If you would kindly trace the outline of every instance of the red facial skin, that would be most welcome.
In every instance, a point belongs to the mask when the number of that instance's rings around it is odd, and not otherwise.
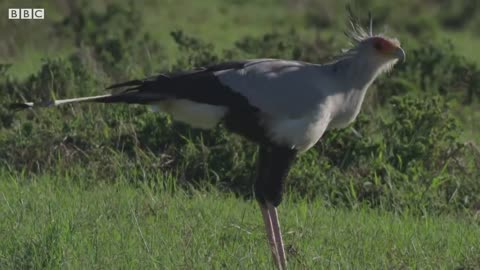
[[[385,54],[391,54],[399,47],[395,42],[385,38],[381,37],[374,37],[373,40],[373,45],[376,50],[380,53]]]

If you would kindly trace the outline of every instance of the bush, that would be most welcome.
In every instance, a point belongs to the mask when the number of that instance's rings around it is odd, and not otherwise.
[[[467,166],[459,164],[459,160],[471,160],[462,144],[459,143],[460,130],[447,105],[441,96],[421,99],[417,97],[405,96],[391,99],[392,113],[391,119],[382,121],[373,139],[371,136],[359,137],[349,130],[331,131],[324,136],[314,152],[306,153],[293,172],[289,186],[292,192],[299,191],[305,196],[312,198],[321,195],[329,204],[354,206],[361,202],[372,206],[380,206],[393,210],[402,210],[409,209],[413,211],[443,211],[473,206],[480,198],[477,192],[480,185],[473,180],[479,178],[478,165]],[[365,134],[363,129],[372,124],[366,117],[362,117],[354,126],[359,129],[361,134]]]
[[[390,78],[382,78],[377,86],[382,92],[382,99],[380,100],[383,104],[388,99],[387,97],[419,91],[442,95],[449,100],[457,100],[465,104],[470,104],[473,102],[480,100],[480,70],[477,65],[458,55],[451,52],[455,49],[451,43],[444,44],[431,44],[409,51],[408,60],[405,64],[397,66],[394,76]]]
[[[126,73],[129,75],[133,74],[138,75],[146,71],[150,72],[156,68],[154,63],[161,62],[162,57],[162,52],[160,44],[153,40],[149,34],[142,32],[143,24],[141,16],[133,2],[131,0],[127,6],[114,3],[107,5],[106,11],[102,13],[92,10],[89,3],[83,2],[72,9],[72,14],[56,25],[58,35],[73,39],[76,47],[81,48],[85,47],[91,49],[96,60],[101,63],[103,68],[107,73],[115,78],[119,78]]]

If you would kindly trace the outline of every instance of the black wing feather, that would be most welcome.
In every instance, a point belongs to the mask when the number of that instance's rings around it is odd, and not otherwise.
[[[149,98],[153,102],[169,98],[181,98],[203,103],[215,105],[230,105],[232,99],[227,96],[233,95],[232,91],[223,86],[213,73],[221,70],[240,69],[252,61],[244,60],[246,61],[235,61],[222,63],[208,66],[187,71],[181,71],[161,74],[140,80],[133,80],[112,85],[106,88],[109,90],[120,88],[129,87],[124,90],[115,99],[109,98],[113,102],[119,102],[120,96],[125,98],[124,102],[131,103],[139,103],[146,104]],[[107,99],[99,102],[108,102]]]

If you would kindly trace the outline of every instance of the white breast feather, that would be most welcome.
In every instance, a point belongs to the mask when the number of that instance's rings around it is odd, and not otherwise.
[[[305,115],[305,117],[292,119],[270,119],[265,122],[271,139],[275,142],[283,145],[287,145],[296,150],[303,152],[309,149],[316,144],[326,130],[330,120],[327,112],[322,110],[314,114]]]

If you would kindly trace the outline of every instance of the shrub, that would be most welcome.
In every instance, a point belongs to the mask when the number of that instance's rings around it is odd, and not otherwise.
[[[480,70],[477,65],[469,61],[463,57],[453,53],[454,49],[450,42],[445,44],[429,44],[409,51],[408,61],[405,64],[396,66],[395,74],[390,78],[382,78],[377,86],[382,92],[382,98],[380,102],[385,103],[387,97],[417,91],[428,92],[432,94],[440,94],[451,100],[457,100],[466,104],[470,104],[474,101],[480,99]]]
[[[85,47],[90,48],[93,52],[95,59],[102,64],[104,70],[109,74],[115,78],[119,78],[125,74],[140,74],[146,71],[150,72],[155,68],[153,63],[157,62],[161,62],[161,47],[159,43],[153,40],[149,34],[142,32],[143,26],[141,15],[132,1],[126,6],[121,4],[115,3],[108,4],[104,13],[91,10],[87,2],[83,2],[72,9],[72,13],[56,25],[58,35],[73,39],[76,47],[81,48]],[[140,65],[140,71],[136,71],[138,65]]]
[[[477,192],[480,185],[473,180],[478,178],[478,165],[467,166],[458,164],[458,160],[471,160],[459,140],[460,130],[455,120],[449,112],[449,107],[441,96],[421,98],[408,96],[392,98],[390,103],[392,107],[391,118],[380,122],[374,137],[368,136],[358,137],[349,130],[330,131],[322,139],[315,152],[307,153],[293,173],[290,189],[300,191],[309,197],[322,196],[330,204],[355,206],[359,203],[365,203],[371,206],[380,206],[393,210],[403,210],[408,209],[421,212],[427,209],[434,211],[471,207],[480,200]],[[362,134],[367,126],[375,124],[363,116],[355,125]]]

